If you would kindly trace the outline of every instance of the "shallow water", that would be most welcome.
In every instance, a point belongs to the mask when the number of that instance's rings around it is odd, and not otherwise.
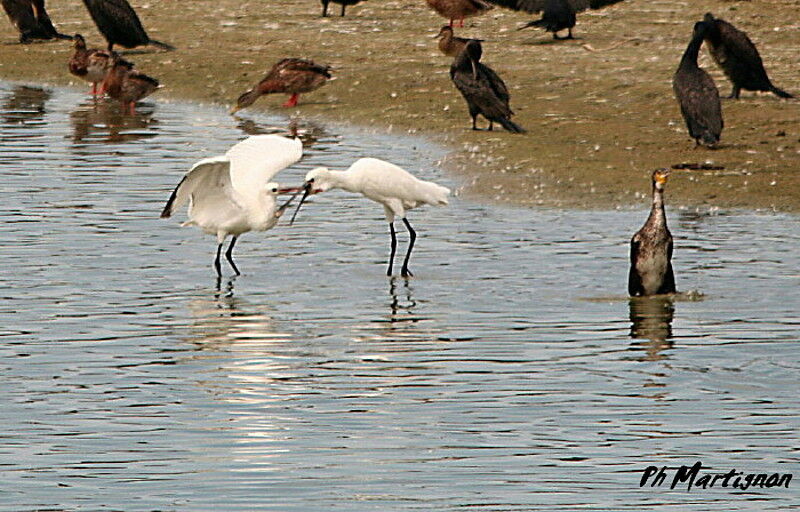
[[[679,289],[701,291],[703,300],[626,300],[627,240],[646,218],[645,208],[628,211],[583,211],[500,208],[453,198],[450,207],[421,209],[408,216],[419,233],[410,280],[384,277],[389,238],[381,207],[338,191],[313,198],[293,225],[243,236],[235,254],[243,276],[223,279],[218,291],[212,269],[214,239],[158,214],[185,170],[199,158],[222,153],[246,133],[285,131],[290,121],[279,117],[229,117],[222,109],[189,104],[145,103],[132,119],[75,91],[0,85],[3,291],[0,332],[3,389],[0,458],[2,510],[282,510],[787,510],[797,502],[796,487],[758,490],[638,488],[644,467],[703,463],[714,471],[791,472],[798,468],[798,332],[800,328],[800,237],[795,216],[738,212],[668,211],[676,246],[674,261]],[[307,170],[320,164],[340,169],[361,155],[388,159],[424,177],[457,188],[435,165],[443,150],[417,139],[297,122],[307,144],[302,162],[277,176],[283,184],[299,183]],[[399,223],[401,256],[407,238]]]

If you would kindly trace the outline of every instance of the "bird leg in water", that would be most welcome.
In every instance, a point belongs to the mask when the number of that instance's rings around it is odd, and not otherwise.
[[[393,262],[396,252],[397,242],[395,230],[392,222],[389,223],[391,238],[391,249],[388,269],[387,272],[387,276],[391,277],[392,273]]]
[[[220,243],[217,250],[216,257],[214,262],[214,266],[216,270],[218,277],[221,276],[221,269],[220,260],[221,252],[223,244],[221,243]]]
[[[234,271],[236,275],[240,275],[240,273],[232,258],[232,252],[235,244],[238,238],[237,236],[234,236],[225,254],[226,258],[230,264]]]
[[[416,233],[404,216],[403,221],[408,231],[410,236],[409,245],[404,261],[401,271],[401,275],[405,277],[414,276],[408,269],[408,264],[410,257],[414,244],[416,237]]]
[[[296,106],[298,102],[299,94],[295,93],[291,95],[291,97],[281,106],[286,107],[292,107]]]

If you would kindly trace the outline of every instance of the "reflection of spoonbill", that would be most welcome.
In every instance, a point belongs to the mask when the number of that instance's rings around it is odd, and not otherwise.
[[[276,195],[293,190],[279,188],[278,184],[269,182],[279,171],[298,161],[302,155],[302,145],[299,139],[290,139],[275,135],[259,135],[249,137],[230,148],[225,155],[209,158],[197,162],[176,187],[161,213],[162,218],[170,217],[176,209],[189,202],[188,215],[190,219],[181,226],[198,225],[205,233],[217,235],[218,247],[214,264],[217,274],[221,276],[220,255],[225,238],[229,235],[234,236],[225,255],[237,276],[239,271],[232,259],[232,252],[239,235],[249,231],[264,231],[273,227],[291,200],[278,208],[276,204]]]
[[[366,197],[383,205],[391,236],[391,252],[387,274],[391,276],[397,241],[393,223],[395,216],[400,217],[408,230],[410,237],[409,246],[402,267],[402,277],[413,275],[408,269],[408,262],[417,235],[404,215],[406,211],[423,204],[448,205],[449,189],[434,183],[420,180],[401,168],[391,163],[373,158],[361,158],[344,171],[333,171],[326,168],[317,168],[307,173],[304,187],[305,191],[295,213],[299,210],[308,195],[326,191],[332,188],[339,188],[350,192],[359,193]]]

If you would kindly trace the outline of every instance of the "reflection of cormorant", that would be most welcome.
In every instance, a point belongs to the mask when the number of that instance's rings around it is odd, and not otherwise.
[[[666,348],[672,348],[672,342],[668,341],[672,336],[671,324],[674,316],[674,305],[671,298],[667,296],[657,297],[639,297],[631,298],[629,302],[629,312],[631,324],[630,337],[637,339],[647,339],[651,342],[647,345],[648,359],[653,360],[658,359],[658,352]]]
[[[673,89],[691,137],[695,139],[697,145],[702,144],[709,147],[713,147],[719,142],[724,123],[723,122],[719,93],[713,80],[706,71],[700,68],[697,63],[699,49],[708,30],[709,26],[706,22],[697,22],[694,28],[693,35],[682,57],[678,68],[673,77]]]
[[[667,226],[663,197],[664,186],[667,181],[669,174],[669,169],[658,169],[652,173],[652,205],[650,215],[641,229],[632,237],[630,245],[630,266],[628,286],[630,296],[637,296],[672,293],[676,292],[674,275],[671,260],[673,249],[673,238]]]
[[[126,113],[111,103],[91,101],[80,106],[70,113],[70,119],[73,130],[72,140],[77,143],[88,143],[127,142],[156,136],[158,123],[152,117],[153,112],[142,109],[131,115]]]
[[[455,59],[450,69],[451,79],[466,101],[472,121],[472,129],[477,131],[476,120],[478,113],[490,121],[488,130],[492,130],[493,122],[498,122],[507,130],[513,133],[522,133],[526,131],[509,119],[514,114],[509,105],[510,96],[504,82],[493,70],[480,62],[482,51],[480,42],[472,40],[467,43],[464,49]]]
[[[23,122],[38,121],[43,119],[46,112],[45,108],[45,104],[52,94],[49,90],[38,87],[20,85],[13,87],[10,95],[3,100],[2,117],[5,123],[12,124],[18,124]]]
[[[59,39],[72,39],[71,36],[59,33],[57,31],[53,25],[46,11],[44,0],[2,0],[2,5],[11,22],[17,29],[20,33],[20,43],[28,43],[36,39],[42,40]]]
[[[553,33],[553,39],[572,39],[572,29],[576,23],[576,13],[588,9],[598,9],[619,2],[623,0],[486,0],[500,6],[530,13],[542,12],[542,19],[532,21],[520,28],[521,29],[533,26],[543,28],[547,31]],[[569,34],[563,38],[557,37],[557,32],[567,29]]]
[[[765,70],[759,52],[746,33],[739,30],[727,21],[714,17],[711,13],[707,13],[703,19],[709,26],[709,30],[705,34],[705,40],[713,58],[734,85],[729,98],[739,98],[740,89],[759,91],[769,91],[782,98],[792,98],[792,95],[778,88],[772,84]]]
[[[108,42],[108,51],[113,50],[113,46],[117,44],[127,48],[133,48],[138,46],[153,45],[166,50],[175,50],[173,46],[150,38],[143,27],[137,14],[126,0],[83,0],[85,5],[97,27]]]

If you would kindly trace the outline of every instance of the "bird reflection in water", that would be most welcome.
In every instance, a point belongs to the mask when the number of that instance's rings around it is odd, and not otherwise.
[[[72,141],[78,143],[90,143],[127,142],[156,136],[158,123],[153,117],[154,110],[145,105],[133,114],[128,113],[119,108],[117,104],[101,101],[88,100],[70,113],[70,119],[73,129]]]
[[[2,117],[5,124],[36,124],[43,121],[46,113],[45,104],[51,98],[52,94],[50,90],[41,88],[22,85],[17,85],[12,88],[11,93],[3,99],[2,108]]]
[[[389,279],[390,285],[389,291],[391,299],[390,307],[391,311],[390,322],[406,321],[410,321],[414,322],[420,319],[413,316],[413,309],[417,304],[412,295],[412,290],[408,278],[399,278],[394,276]],[[403,285],[404,293],[402,293],[403,299],[398,295],[397,284],[398,279],[403,280]],[[404,313],[404,315],[399,316],[400,313]]]
[[[673,297],[666,295],[661,296],[634,297],[629,300],[629,313],[632,324],[630,334],[631,338],[649,340],[641,344],[647,354],[642,360],[655,361],[667,358],[660,352],[673,346],[671,325],[674,315],[674,308]]]
[[[305,148],[314,145],[320,139],[329,136],[322,127],[313,123],[305,121],[301,121],[296,118],[290,119],[288,126],[266,125],[259,124],[251,119],[236,117],[237,121],[237,127],[247,135],[275,134],[288,137],[299,137]]]

